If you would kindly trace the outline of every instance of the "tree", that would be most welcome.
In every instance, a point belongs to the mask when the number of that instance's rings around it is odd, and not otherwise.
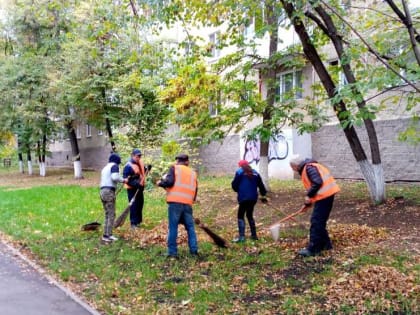
[[[221,72],[217,72],[217,88],[238,104],[236,108],[220,109],[219,115],[220,119],[213,119],[210,125],[213,129],[214,138],[222,138],[230,129],[225,126],[236,126],[235,132],[239,130],[249,118],[262,117],[261,123],[251,131],[250,136],[259,136],[263,143],[277,132],[285,124],[297,127],[300,132],[310,132],[319,128],[328,117],[319,106],[314,106],[313,100],[308,99],[301,103],[294,102],[291,98],[276,99],[275,89],[278,85],[276,76],[281,67],[292,67],[302,65],[302,54],[314,68],[321,82],[324,92],[313,86],[314,92],[319,96],[318,101],[324,98],[327,104],[331,104],[348,142],[366,180],[373,201],[382,203],[385,199],[385,185],[378,140],[373,122],[380,107],[366,101],[368,93],[384,90],[385,82],[389,83],[393,80],[404,80],[416,93],[417,87],[411,83],[413,78],[418,78],[418,70],[409,66],[411,73],[408,77],[398,74],[399,70],[389,66],[373,47],[367,44],[369,34],[360,35],[352,25],[352,14],[348,15],[346,10],[336,1],[265,1],[256,3],[252,1],[223,1],[209,2],[207,6],[192,0],[186,2],[184,7],[177,1],[169,12],[185,25],[197,21],[205,25],[219,26],[222,30],[219,36],[218,49],[228,45],[235,45],[237,50],[219,61],[215,66],[206,70],[229,69],[220,76]],[[191,82],[199,80],[195,75],[186,80],[182,69],[178,80],[173,80],[168,90],[175,98],[169,100],[183,100],[184,113],[189,113],[205,106],[197,106],[197,96],[189,86],[178,82]],[[266,71],[268,86],[265,101],[254,98],[255,102],[247,102],[250,98],[245,92],[252,91],[252,85],[246,78],[256,66]],[[280,21],[287,28],[287,20],[280,18],[285,13],[303,45],[288,48],[282,51],[277,51],[277,34]],[[373,162],[370,163],[354,126],[364,124],[369,137],[370,155]],[[269,39],[269,50],[268,57],[255,55],[257,40],[267,34]],[[337,65],[327,68],[322,50],[328,45],[333,48],[339,61]],[[241,31],[248,26],[253,16],[255,25],[255,36],[247,40]],[[381,84],[373,79],[366,69],[383,72]],[[363,64],[363,58],[370,50],[377,62]],[[406,44],[410,42],[409,37],[394,32],[392,38],[398,38]],[[338,73],[343,73],[347,83],[344,87],[339,85]],[[405,25],[410,25],[408,35],[416,32],[409,22],[409,14],[406,13]],[[312,117],[312,121],[304,121],[299,109]],[[395,18],[388,16],[386,23],[395,23]],[[400,59],[401,65],[411,65],[406,59]],[[261,156],[266,155],[265,145],[261,145]],[[408,111],[413,101],[414,97],[408,98]],[[197,115],[195,121],[199,120],[206,115]],[[211,86],[201,88],[207,92]],[[235,91],[236,98],[228,93]],[[369,41],[376,41],[373,35]],[[370,8],[361,8],[365,12]],[[198,58],[192,61],[202,62]],[[187,38],[191,41],[197,38]]]
[[[175,121],[180,124],[184,135],[201,139],[200,144],[207,143],[212,140],[221,140],[232,131],[237,132],[244,131],[246,139],[257,139],[261,140],[259,169],[268,189],[268,155],[269,141],[277,136],[287,121],[296,123],[303,122],[303,114],[291,111],[297,105],[291,94],[284,97],[282,107],[276,105],[279,100],[276,94],[278,84],[277,75],[282,63],[288,63],[289,67],[297,66],[303,62],[297,47],[292,47],[286,52],[277,52],[277,45],[279,41],[278,22],[282,13],[276,1],[267,0],[258,2],[245,0],[233,3],[228,1],[206,2],[206,5],[198,1],[186,1],[183,7],[179,2],[167,10],[169,17],[183,25],[194,25],[200,22],[204,28],[209,25],[221,27],[217,42],[212,45],[204,44],[200,45],[201,41],[206,43],[206,39],[192,36],[190,31],[186,30],[187,38],[182,45],[192,47],[193,51],[184,61],[180,61],[178,69],[178,77],[170,81],[167,89],[163,93],[163,98],[166,102],[174,104],[177,111]],[[235,46],[236,50],[221,58],[210,67],[204,65],[213,52],[229,45]],[[267,91],[265,99],[256,83],[259,74],[257,68],[267,79]],[[267,35],[269,39],[268,54],[259,54],[257,48],[261,39]],[[243,31],[251,24],[255,25],[255,32],[251,37]],[[286,62],[284,60],[290,53],[297,58]],[[249,127],[251,121],[256,126],[248,130],[243,129]],[[214,109],[218,110],[217,115],[213,115]]]
[[[7,106],[13,111],[6,113],[9,124],[4,127],[16,131],[19,146],[27,155],[29,173],[32,173],[32,162],[31,151],[35,149],[39,155],[38,159],[40,163],[40,175],[45,177],[45,156],[47,152],[47,140],[54,132],[54,124],[51,119],[52,109],[52,96],[48,93],[49,77],[51,67],[59,49],[62,34],[66,27],[64,19],[60,19],[60,9],[64,10],[65,4],[60,2],[42,1],[36,5],[31,2],[21,1],[13,4],[9,9],[8,20],[5,28],[6,58],[3,59],[4,63],[2,65],[9,75],[2,83],[3,96],[8,100]],[[22,163],[22,152],[19,150],[19,158]]]

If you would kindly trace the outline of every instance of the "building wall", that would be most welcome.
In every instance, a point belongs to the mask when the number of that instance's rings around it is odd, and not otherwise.
[[[85,124],[80,129],[80,138],[78,139],[78,143],[82,165],[83,169],[101,169],[107,162],[111,150],[111,146],[105,133],[98,132],[95,128],[91,127],[91,135],[87,137],[86,133]],[[51,156],[47,157],[46,162],[47,166],[56,167],[73,167],[72,155],[70,142],[67,138],[61,141],[57,140],[50,144],[49,149]]]
[[[237,168],[237,162],[241,159],[240,152],[240,135],[233,135],[227,137],[222,143],[216,142],[211,142],[208,146],[204,146],[200,148],[199,157],[201,161],[202,169],[204,172],[217,175],[233,173]]]
[[[386,181],[420,181],[420,147],[411,145],[398,141],[397,137],[399,132],[403,131],[409,122],[409,119],[396,119],[394,120],[382,120],[374,122],[378,138],[385,178]],[[327,165],[337,178],[344,178],[361,179],[363,178],[358,165],[352,153],[349,145],[342,130],[336,125],[325,126],[318,131],[312,134],[312,148],[313,158]],[[363,146],[370,161],[370,149],[368,146],[368,138],[364,128],[357,127],[356,129]]]

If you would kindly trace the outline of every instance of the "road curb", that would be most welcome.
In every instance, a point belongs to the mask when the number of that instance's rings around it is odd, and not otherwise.
[[[91,314],[94,315],[103,315],[95,309],[69,289],[60,283],[46,272],[45,270],[14,247],[9,244],[4,238],[0,237],[0,241],[6,248],[10,252],[15,256],[17,256],[27,264],[34,269],[51,284],[58,288],[70,298],[81,306]]]

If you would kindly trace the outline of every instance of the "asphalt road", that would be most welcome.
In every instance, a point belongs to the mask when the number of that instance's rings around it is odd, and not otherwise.
[[[93,309],[70,291],[58,283],[32,262],[27,259],[9,245],[0,241],[0,314],[11,315],[93,315],[100,315],[100,313]]]

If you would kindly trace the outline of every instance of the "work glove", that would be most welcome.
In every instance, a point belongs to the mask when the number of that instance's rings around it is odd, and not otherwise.
[[[262,196],[261,198],[260,196],[260,201],[265,204],[266,203],[268,203],[268,198],[267,200],[266,196]]]
[[[152,169],[152,165],[150,164],[149,163],[146,167],[147,171],[150,171]]]
[[[130,180],[135,180],[140,178],[140,175],[138,174],[134,174],[136,175],[131,175],[127,178]]]
[[[304,205],[307,206],[311,206],[312,203],[309,197],[305,197]]]

